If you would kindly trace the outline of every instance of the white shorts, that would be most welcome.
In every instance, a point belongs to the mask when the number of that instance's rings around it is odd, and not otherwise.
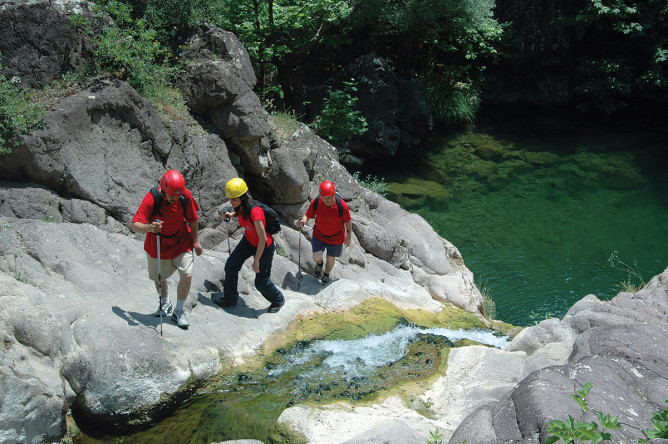
[[[188,274],[192,274],[194,265],[194,260],[195,256],[194,249],[183,253],[175,258],[171,259],[162,259],[160,264],[161,280],[165,280],[171,276],[177,269],[180,275]],[[158,280],[158,260],[147,254],[149,275],[149,279],[156,281]]]

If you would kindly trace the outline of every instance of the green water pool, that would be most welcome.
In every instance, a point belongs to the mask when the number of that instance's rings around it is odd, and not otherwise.
[[[591,130],[536,137],[516,132],[474,128],[431,140],[423,149],[369,172],[386,181],[389,186],[388,198],[425,218],[439,234],[457,246],[478,285],[490,293],[496,304],[496,318],[517,325],[530,325],[546,317],[563,316],[574,303],[590,293],[607,300],[619,293],[622,280],[638,285],[664,270],[668,265],[668,180],[666,172],[666,141],[660,134]],[[626,266],[612,267],[608,259],[616,252],[618,258],[636,271],[640,276],[620,270]]]

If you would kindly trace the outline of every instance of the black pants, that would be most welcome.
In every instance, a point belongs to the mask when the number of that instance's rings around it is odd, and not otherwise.
[[[244,262],[249,258],[255,255],[257,248],[252,245],[244,236],[229,257],[225,265],[224,298],[225,302],[231,304],[236,304],[239,296],[238,291],[238,275]],[[275,250],[275,245],[273,242],[272,245],[265,248],[259,262],[260,272],[256,274],[255,281],[255,286],[265,299],[274,304],[281,304],[285,298],[281,292],[271,280],[270,274]]]

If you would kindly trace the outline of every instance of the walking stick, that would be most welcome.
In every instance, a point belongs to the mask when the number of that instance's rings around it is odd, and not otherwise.
[[[297,274],[298,286],[298,291],[299,291],[302,278],[301,261],[301,227],[297,227],[299,228],[298,233],[298,270]]]
[[[228,250],[228,254],[231,254],[230,237],[230,227],[229,225],[230,219],[231,218],[227,217],[224,219],[227,224],[227,236]]]
[[[158,283],[159,303],[160,325],[160,333],[163,337],[163,331],[162,308],[162,296],[161,273],[161,253],[160,238],[160,234],[156,232],[157,246],[158,272]],[[160,222],[160,219],[156,219],[157,222]]]

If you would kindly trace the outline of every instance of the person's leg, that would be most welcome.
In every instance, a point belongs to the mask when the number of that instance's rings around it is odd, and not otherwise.
[[[327,255],[325,269],[324,273],[322,277],[322,283],[323,285],[329,282],[330,278],[330,274],[335,264],[336,257],[340,257],[342,253],[342,244],[326,244],[326,249]]]
[[[225,278],[223,286],[223,303],[227,306],[231,306],[236,305],[238,298],[238,275],[244,262],[253,255],[254,248],[243,236],[242,238],[228,258],[225,265]]]
[[[188,295],[191,285],[195,254],[193,250],[185,252],[173,260],[174,264],[177,268],[180,276],[180,279],[177,288],[177,299],[176,310],[183,310],[183,307]]]
[[[325,250],[326,244],[322,241],[314,237],[311,242],[312,244],[313,256],[314,262],[315,260],[314,275],[317,279],[322,275],[323,261],[323,254]]]
[[[176,269],[171,260],[161,260],[160,280],[162,289],[161,293],[158,281],[158,262],[156,258],[152,258],[147,253],[147,260],[149,276],[149,279],[153,280],[157,292],[161,297],[158,309],[154,314],[156,316],[160,316],[160,307],[162,307],[162,316],[166,316],[172,311],[172,305],[168,295],[168,286],[167,279],[173,274]]]
[[[157,277],[154,281],[155,287],[157,292],[161,295],[163,303],[165,303],[169,301],[168,292],[168,285],[166,279],[162,279],[161,283],[162,285],[162,291],[160,294],[160,287],[159,289],[158,284]]]
[[[335,264],[335,260],[336,258],[331,256],[327,256],[326,261],[325,270],[325,274],[329,275],[331,272]]]
[[[260,259],[260,272],[256,274],[255,281],[255,286],[265,299],[272,303],[271,307],[276,307],[280,308],[284,302],[284,297],[282,293],[271,280],[271,271],[275,249],[275,245],[273,243],[271,246],[265,249]]]

